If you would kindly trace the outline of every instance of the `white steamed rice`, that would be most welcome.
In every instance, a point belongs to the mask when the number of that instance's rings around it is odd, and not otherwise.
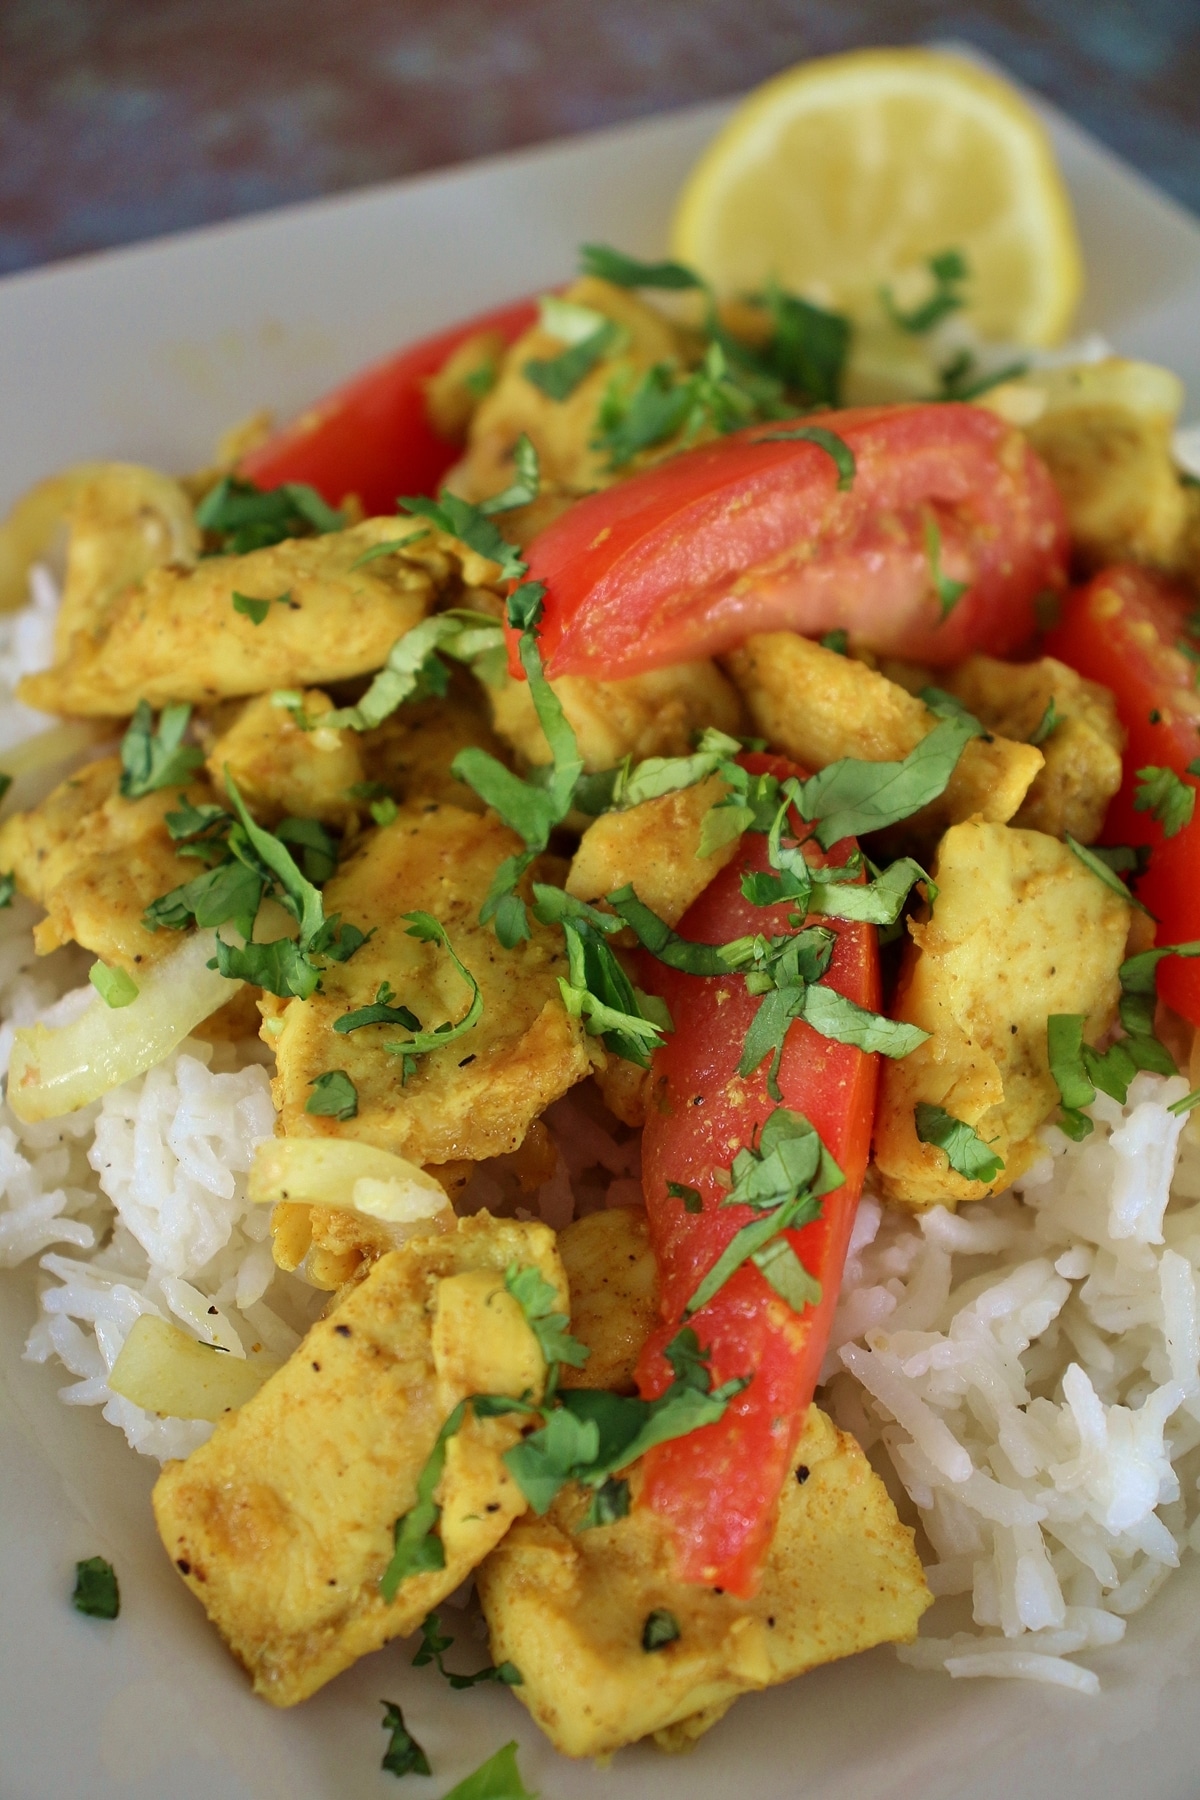
[[[919,1534],[930,1584],[948,1621],[898,1653],[907,1662],[960,1677],[1019,1676],[1096,1692],[1097,1675],[1072,1657],[1115,1642],[1191,1547],[1200,1549],[1200,1146],[1167,1106],[1187,1084],[1140,1074],[1124,1108],[1101,1096],[1095,1135],[1078,1146],[1048,1127],[1045,1156],[1007,1196],[951,1214],[938,1208],[917,1217],[886,1210],[868,1193],[860,1209],[826,1368],[822,1401],[871,1454]],[[0,1266],[41,1258],[40,1312],[25,1353],[34,1362],[58,1361],[74,1379],[60,1391],[66,1404],[100,1406],[136,1450],[163,1459],[188,1454],[213,1427],[145,1413],[108,1389],[107,1376],[135,1319],[149,1311],[236,1355],[287,1356],[326,1297],[272,1264],[267,1210],[246,1202],[246,1175],[255,1145],[274,1129],[264,1048],[255,1041],[233,1046],[187,1040],[163,1064],[68,1119],[28,1127],[0,1104]],[[464,1197],[467,1207],[529,1208],[558,1228],[579,1210],[640,1203],[639,1139],[608,1119],[587,1087],[564,1097],[546,1116],[558,1157],[550,1179],[523,1195],[510,1158],[480,1167]],[[85,982],[88,957],[72,949],[35,959],[29,933],[37,911],[21,899],[0,917],[0,1070],[5,1069],[16,1024],[64,1022],[97,999]],[[49,660],[55,593],[43,571],[26,612],[0,619],[0,746],[7,747],[46,723],[11,700],[15,679]]]

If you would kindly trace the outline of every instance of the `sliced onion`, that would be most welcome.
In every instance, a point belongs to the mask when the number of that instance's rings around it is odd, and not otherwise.
[[[17,743],[0,753],[0,774],[8,775],[11,785],[3,796],[3,816],[34,807],[81,762],[107,744],[115,744],[111,721],[72,720],[57,724]]]
[[[248,1182],[249,1199],[256,1202],[305,1204],[349,1211],[393,1227],[419,1227],[435,1230],[449,1229],[455,1221],[444,1187],[421,1167],[389,1152],[349,1138],[291,1137],[267,1140],[257,1149]]]
[[[228,980],[206,964],[215,956],[215,931],[191,932],[171,954],[138,976],[139,993],[129,1005],[112,1010],[97,998],[75,1022],[53,1030],[39,1023],[16,1031],[8,1078],[8,1101],[16,1115],[26,1123],[56,1118],[83,1107],[161,1062],[187,1035],[227,1001],[243,983]]]
[[[236,1357],[192,1338],[174,1324],[148,1313],[137,1318],[108,1376],[109,1389],[147,1411],[176,1418],[217,1421],[252,1398],[281,1364],[268,1356]]]

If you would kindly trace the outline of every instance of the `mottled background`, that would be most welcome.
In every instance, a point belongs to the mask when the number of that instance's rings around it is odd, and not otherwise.
[[[0,0],[0,273],[398,176],[735,92],[804,57],[853,46],[953,36],[975,44],[1055,101],[1182,202],[1200,213],[1200,0],[981,0],[954,6],[927,0],[439,0],[290,0]]]

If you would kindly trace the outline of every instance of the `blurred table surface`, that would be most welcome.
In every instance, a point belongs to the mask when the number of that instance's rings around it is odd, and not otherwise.
[[[976,0],[950,6],[933,0],[336,0],[0,0],[0,274],[731,94],[805,57],[861,46],[954,37],[972,43],[1059,105],[1181,202],[1200,213],[1200,0]]]

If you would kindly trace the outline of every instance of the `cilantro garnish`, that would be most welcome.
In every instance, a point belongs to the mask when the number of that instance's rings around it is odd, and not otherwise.
[[[295,537],[313,533],[324,534],[344,528],[346,515],[328,505],[310,485],[292,482],[266,491],[241,477],[225,476],[210,490],[196,509],[196,522],[204,531],[222,540],[220,548],[223,553],[242,554]]]
[[[463,1400],[456,1405],[444,1422],[418,1479],[415,1505],[395,1522],[393,1555],[379,1583],[383,1599],[390,1604],[401,1582],[411,1575],[445,1568],[444,1549],[435,1529],[440,1518],[442,1507],[432,1498],[443,1476],[448,1442],[459,1430],[465,1418],[469,1401]]]
[[[441,1632],[439,1613],[435,1609],[427,1615],[421,1626],[422,1641],[412,1660],[414,1668],[433,1664],[452,1689],[462,1691],[491,1680],[510,1686],[521,1686],[523,1682],[520,1672],[512,1662],[506,1661],[497,1666],[489,1665],[467,1676],[446,1670],[443,1659],[445,1652],[453,1646],[454,1639]]]
[[[405,701],[446,694],[450,677],[442,656],[473,665],[484,680],[496,673],[504,658],[504,638],[501,623],[487,614],[460,608],[428,616],[394,643],[383,666],[357,703],[307,718],[288,695],[286,703],[304,729],[345,728],[361,732],[376,728]]]
[[[703,1210],[703,1201],[701,1193],[694,1186],[670,1180],[666,1183],[668,1196],[680,1199],[686,1212],[690,1214],[700,1214]]]
[[[584,337],[568,343],[563,351],[551,358],[532,358],[524,363],[522,372],[526,379],[553,401],[560,402],[567,399],[608,354],[619,346],[624,334],[615,322],[595,313],[596,323]],[[580,313],[591,309],[577,308]]]
[[[959,250],[949,249],[928,258],[926,265],[934,281],[934,292],[923,302],[908,311],[903,311],[896,306],[890,288],[884,285],[879,291],[884,308],[892,322],[904,331],[916,335],[925,334],[952,312],[960,309],[966,303],[960,288],[969,275],[967,262]]]
[[[943,793],[968,740],[983,733],[977,721],[966,715],[943,719],[901,762],[870,762],[846,757],[830,765],[805,781],[792,784],[794,802],[803,819],[816,821],[815,837],[825,850],[841,839],[877,831],[904,820]]]
[[[0,911],[11,906],[16,892],[15,871],[10,871],[6,873],[0,873]]]
[[[269,598],[253,598],[234,591],[232,595],[232,605],[234,612],[246,616],[257,626],[263,623],[273,605],[285,605],[297,609],[298,604],[292,601],[291,590],[286,590],[283,594]]]
[[[1064,833],[1064,839],[1067,845],[1082,864],[1108,888],[1128,903],[1150,916],[1148,908],[1134,896],[1102,853],[1083,845],[1069,833]]]
[[[747,1261],[753,1261],[770,1285],[797,1311],[821,1299],[821,1284],[805,1270],[783,1232],[811,1222],[820,1215],[820,1196],[842,1185],[843,1174],[809,1121],[801,1114],[778,1106],[763,1124],[757,1146],[739,1149],[730,1168],[732,1183],[722,1205],[747,1205],[762,1215],[736,1232],[686,1303],[685,1317],[702,1308]]]
[[[1191,823],[1195,807],[1196,789],[1185,782],[1170,768],[1151,765],[1136,771],[1137,784],[1133,800],[1134,810],[1150,813],[1162,826],[1165,839],[1173,837]]]
[[[564,1363],[574,1367],[582,1367],[590,1355],[589,1348],[570,1335],[568,1315],[558,1310],[558,1297],[555,1289],[534,1266],[520,1266],[514,1262],[505,1271],[505,1287],[518,1303],[548,1365]]]
[[[385,1700],[380,1702],[384,1709],[383,1729],[391,1735],[381,1764],[382,1768],[399,1777],[412,1773],[429,1776],[432,1771],[425,1751],[406,1729],[400,1705]]]
[[[399,915],[409,923],[408,935],[422,941],[440,946],[469,990],[470,1000],[464,1015],[457,1021],[448,1020],[431,1029],[422,1029],[411,1013],[413,1023],[405,1027],[414,1033],[410,1038],[384,1045],[387,1053],[402,1058],[402,1084],[406,1083],[416,1067],[416,1059],[455,1041],[473,1029],[483,1013],[483,997],[477,980],[457,955],[442,924],[426,912],[420,910]],[[350,1014],[336,1021],[334,1028],[344,1031],[356,1028],[345,1023]],[[377,1000],[376,1007],[357,1010],[376,1012],[380,1006]],[[374,1018],[360,1023],[380,1022]]]
[[[538,1800],[524,1785],[516,1762],[517,1742],[513,1740],[501,1748],[475,1771],[443,1796],[443,1800]]]
[[[122,1008],[130,1004],[137,998],[139,991],[131,976],[124,970],[118,967],[111,967],[98,960],[89,969],[89,980],[107,1006],[114,1009]]]
[[[401,497],[396,504],[399,511],[425,520],[464,543],[478,554],[500,565],[501,579],[516,580],[524,573],[525,565],[516,547],[504,537],[492,522],[493,516],[527,504],[536,497],[540,485],[536,451],[528,438],[522,434],[513,452],[517,474],[515,482],[501,493],[477,504],[466,501],[444,488],[436,501],[424,496]],[[390,545],[376,546],[372,555],[386,554],[412,540],[406,537]]]
[[[191,706],[186,703],[163,708],[156,728],[148,702],[138,701],[132,720],[121,741],[120,754],[122,769],[118,789],[124,798],[132,800],[169,786],[184,784],[204,761],[204,753],[198,747],[184,744],[183,739],[191,714]]]
[[[921,1101],[915,1108],[915,1131],[920,1142],[937,1147],[945,1153],[951,1169],[968,1180],[991,1183],[1004,1168],[1003,1160],[993,1154],[971,1126],[955,1117],[939,1106]]]
[[[680,1638],[681,1629],[674,1615],[664,1608],[653,1609],[645,1620],[641,1636],[641,1645],[643,1650],[648,1653],[659,1651]]]
[[[946,576],[941,568],[941,532],[936,520],[931,512],[926,512],[923,524],[924,542],[933,586],[941,611],[941,621],[945,622],[969,586],[968,582],[955,580]]]
[[[561,926],[568,952],[568,976],[559,978],[560,993],[570,1016],[584,1019],[589,1034],[598,1036],[616,1054],[642,1067],[649,1067],[651,1051],[662,1042],[663,1032],[672,1028],[662,1003],[636,990],[606,939],[620,928],[620,920],[566,894],[561,888],[534,883],[534,914],[542,924]]]
[[[113,1566],[104,1557],[94,1556],[76,1563],[76,1579],[71,1602],[77,1611],[88,1616],[112,1621],[118,1617],[120,1608],[119,1586]]]
[[[580,250],[580,273],[604,279],[615,285],[628,288],[646,288],[677,291],[691,289],[706,290],[706,284],[696,273],[684,265],[673,261],[650,263],[638,260],[606,245],[584,243]]]
[[[707,427],[722,435],[759,420],[786,417],[791,409],[783,403],[780,384],[751,370],[728,339],[712,339],[699,368],[687,374],[670,361],[655,364],[631,384],[629,372],[618,370],[605,392],[597,416],[597,434],[591,441],[594,448],[608,452],[609,468],[614,471],[625,467],[641,451],[679,436],[685,448]]]
[[[610,1476],[598,1487],[593,1489],[588,1509],[579,1529],[593,1529],[614,1523],[627,1516],[630,1508],[630,1489],[628,1481],[618,1477]]]
[[[331,1116],[343,1122],[356,1117],[358,1110],[358,1096],[356,1087],[346,1071],[338,1069],[327,1071],[313,1078],[309,1084],[314,1090],[306,1102],[305,1111],[308,1115]]]
[[[1055,698],[1052,693],[1037,725],[1029,737],[1028,742],[1032,745],[1040,747],[1055,732],[1062,720],[1057,709]]]
[[[788,294],[772,282],[762,294],[773,324],[773,336],[765,352],[760,352],[758,359],[792,393],[810,405],[838,406],[852,331],[850,321],[842,315],[825,310],[797,296]]]
[[[410,1031],[420,1030],[420,1020],[406,1005],[392,1005],[395,996],[390,984],[385,981],[378,988],[375,1001],[347,1012],[334,1021],[333,1028],[338,1033],[345,1034],[369,1025],[398,1025]]]
[[[834,653],[844,657],[848,655],[849,635],[845,629],[837,628],[824,633],[818,640],[820,646]]]
[[[381,828],[385,827],[395,822],[399,811],[397,803],[392,796],[388,795],[380,799],[371,801],[369,807],[370,814],[374,823]]]
[[[826,428],[817,426],[778,429],[754,440],[758,443],[785,441],[805,441],[813,444],[825,452],[834,463],[837,473],[837,491],[847,491],[852,487],[856,471],[854,454],[844,439]]]
[[[974,399],[998,385],[1018,379],[1026,374],[1029,366],[1026,361],[1015,361],[987,372],[981,371],[978,359],[969,351],[965,349],[956,353],[939,371],[939,391],[933,398],[937,400],[966,402]]]

